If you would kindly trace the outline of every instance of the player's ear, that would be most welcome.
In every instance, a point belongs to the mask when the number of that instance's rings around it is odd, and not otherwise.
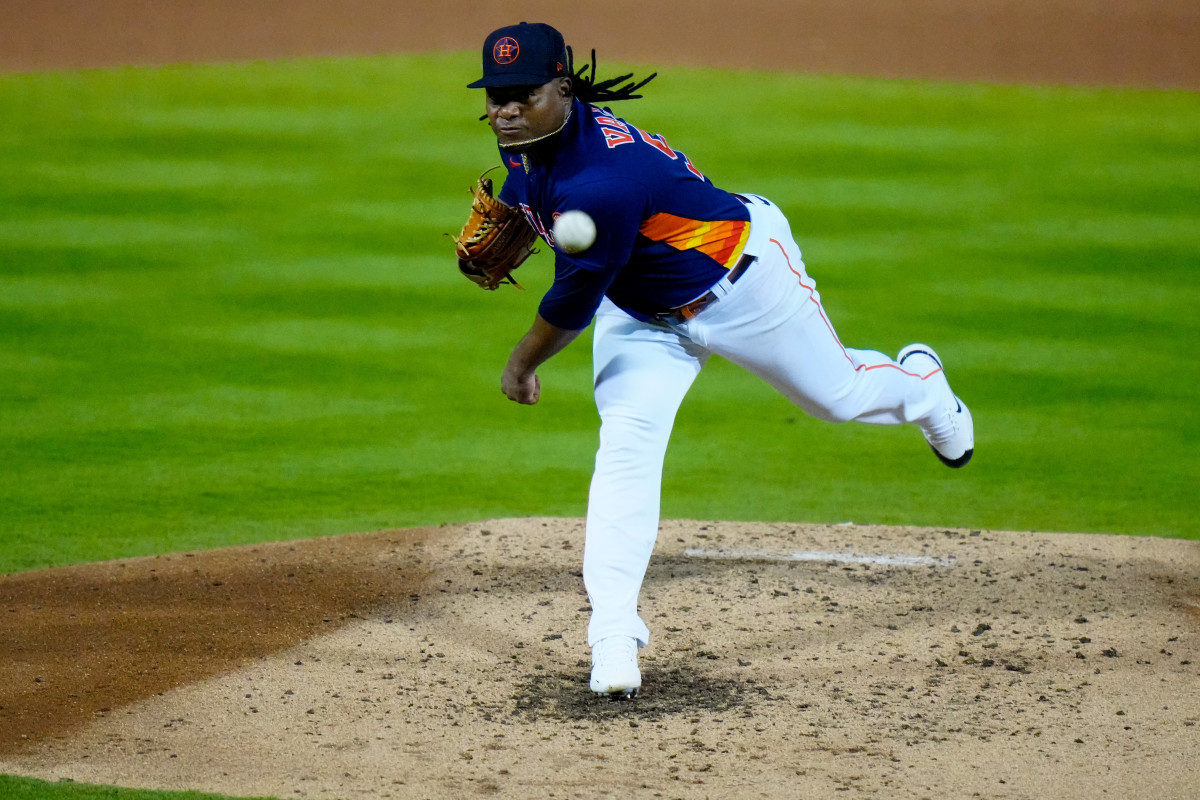
[[[564,98],[569,98],[573,97],[574,93],[572,79],[564,77],[559,79],[560,81],[560,96]]]

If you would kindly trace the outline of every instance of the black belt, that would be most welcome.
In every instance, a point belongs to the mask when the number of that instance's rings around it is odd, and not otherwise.
[[[702,296],[684,305],[652,315],[655,320],[678,323],[687,322],[720,297],[716,292],[710,290]],[[736,266],[731,269],[726,277],[730,284],[736,283],[756,259],[753,255],[743,254]]]

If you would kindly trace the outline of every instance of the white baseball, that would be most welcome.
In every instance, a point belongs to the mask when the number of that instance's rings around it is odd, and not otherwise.
[[[554,222],[553,229],[555,243],[568,253],[579,253],[585,251],[592,246],[596,238],[596,227],[594,221],[587,213],[580,210],[570,210],[561,214]]]

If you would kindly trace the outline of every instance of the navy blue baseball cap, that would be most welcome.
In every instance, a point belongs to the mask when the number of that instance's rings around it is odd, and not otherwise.
[[[485,41],[482,53],[483,78],[469,84],[467,88],[481,88],[526,85],[541,85],[557,77],[569,77],[568,62],[564,38],[560,32],[548,24],[522,22],[517,25],[503,27],[491,33]]]

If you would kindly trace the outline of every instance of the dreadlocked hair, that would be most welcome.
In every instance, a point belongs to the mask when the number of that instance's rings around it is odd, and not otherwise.
[[[571,47],[567,45],[568,71],[571,74],[574,94],[580,101],[588,104],[603,103],[642,98],[641,94],[633,94],[658,76],[656,72],[639,81],[630,80],[634,75],[630,73],[601,81],[596,81],[596,49],[591,50],[591,64],[584,64],[577,72],[574,67],[574,54]],[[623,86],[617,86],[625,81],[630,81]]]

